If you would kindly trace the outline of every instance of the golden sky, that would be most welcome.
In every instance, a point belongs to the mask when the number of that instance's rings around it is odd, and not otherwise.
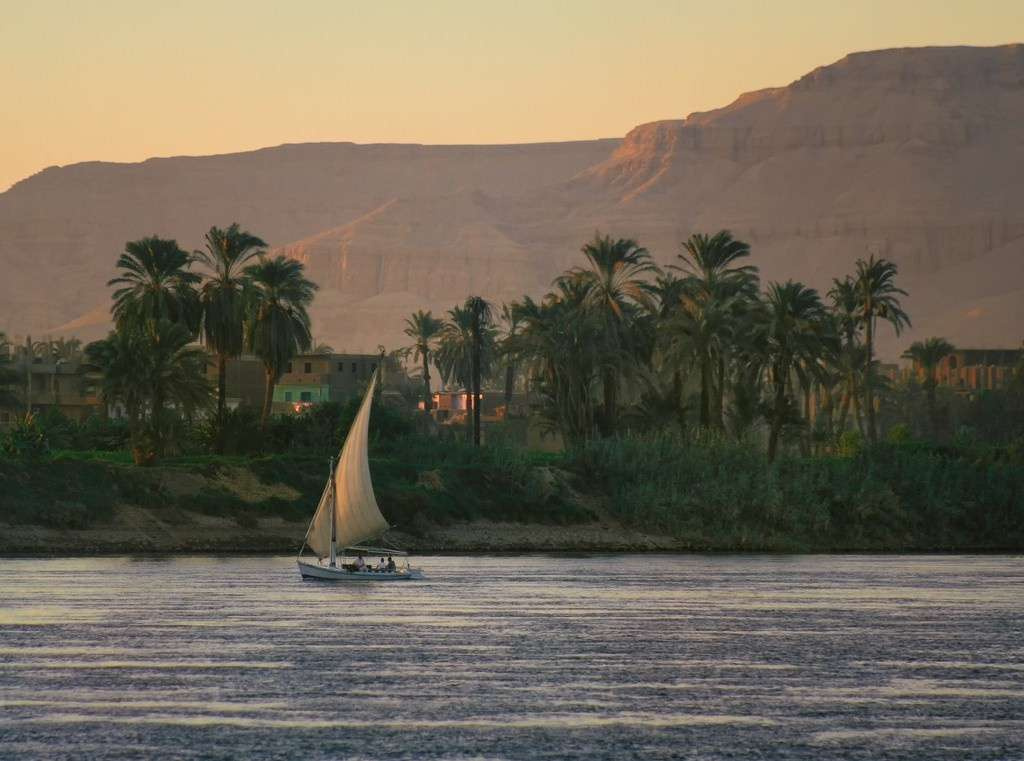
[[[324,141],[458,143],[497,143],[621,136],[636,124],[725,105],[743,91],[784,84],[851,51],[903,46],[1008,43],[1024,39],[1024,0],[764,0],[617,0],[474,1],[296,0],[234,2],[207,0],[0,0],[0,189],[47,166],[90,160],[135,161],[152,156],[230,152],[289,142]]]

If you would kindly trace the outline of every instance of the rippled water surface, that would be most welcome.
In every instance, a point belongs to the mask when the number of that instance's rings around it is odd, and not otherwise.
[[[0,758],[487,759],[666,759],[1024,759],[1024,560],[1018,557],[630,556],[429,557],[418,559],[429,577],[421,582],[350,585],[300,581],[292,558],[220,558],[0,559]]]

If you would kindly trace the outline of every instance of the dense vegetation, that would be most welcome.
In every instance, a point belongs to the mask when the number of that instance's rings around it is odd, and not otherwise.
[[[584,483],[607,497],[612,510],[626,522],[680,537],[693,547],[779,550],[1013,548],[1024,546],[1024,450],[989,447],[937,447],[915,442],[884,442],[872,447],[854,446],[841,454],[802,458],[780,458],[772,464],[758,448],[713,435],[690,438],[668,433],[650,437],[591,441],[576,454],[574,464]]]
[[[963,395],[938,385],[935,368],[954,348],[938,337],[908,347],[917,372],[896,383],[882,377],[873,347],[879,326],[907,327],[895,264],[875,257],[859,261],[855,272],[834,281],[825,297],[800,282],[761,284],[747,245],[724,232],[688,238],[673,266],[662,270],[636,241],[598,236],[583,247],[583,264],[556,279],[549,294],[496,307],[475,296],[438,318],[420,310],[405,321],[411,345],[390,356],[394,386],[431,409],[430,372],[479,396],[482,385],[503,386],[507,405],[517,387],[533,392],[534,412],[566,445],[561,455],[526,452],[511,420],[482,432],[478,406],[463,426],[437,426],[423,413],[378,406],[373,415],[372,468],[379,500],[392,523],[413,533],[426,526],[479,518],[573,524],[606,512],[626,524],[700,548],[798,550],[1023,546],[1024,537],[1024,367],[1008,388]],[[26,415],[0,439],[0,479],[17,487],[0,492],[4,520],[79,528],[107,520],[114,500],[163,510],[175,520],[191,511],[233,517],[242,527],[268,515],[300,520],[309,513],[323,485],[325,459],[339,449],[358,402],[317,404],[298,415],[271,415],[273,388],[289,358],[313,345],[307,310],[316,290],[297,262],[265,256],[262,240],[233,226],[208,232],[204,251],[187,254],[172,241],[150,238],[128,243],[113,284],[115,332],[83,349],[108,404],[123,409],[124,417],[72,423],[54,411]],[[266,370],[266,397],[259,409],[225,407],[224,363],[244,350],[258,354]],[[244,470],[263,484],[288,487],[288,497],[244,495],[223,484]],[[0,406],[18,402],[20,379],[0,350]],[[20,353],[82,354],[80,345],[62,341],[16,348]],[[175,474],[206,477],[199,491],[176,491],[166,486]],[[220,382],[212,389],[204,376],[208,355],[216,359]]]
[[[909,549],[1003,549],[1024,547],[1024,449],[965,442],[940,447],[910,440],[885,441],[872,448],[849,436],[841,453],[805,458],[785,455],[770,463],[761,448],[712,433],[686,436],[675,433],[595,439],[560,455],[544,455],[500,444],[476,449],[459,435],[442,441],[415,431],[412,418],[383,407],[374,414],[371,467],[379,501],[393,525],[416,536],[435,526],[477,519],[567,524],[590,521],[597,511],[650,534],[676,537],[680,545],[696,549],[798,551]],[[165,522],[187,524],[191,513],[227,517],[244,529],[271,515],[302,524],[323,487],[326,453],[335,448],[355,413],[355,404],[325,407],[277,432],[278,452],[237,456],[197,454],[173,456],[150,468],[137,468],[123,449],[105,452],[53,449],[35,459],[0,457],[0,510],[6,522],[39,524],[64,529],[105,525],[116,502],[147,507]],[[243,473],[272,488],[289,487],[289,496],[252,496],[233,487]],[[197,489],[183,490],[172,485],[199,475],[205,479]],[[53,431],[54,443],[74,443],[65,437],[93,433]]]
[[[918,438],[947,443],[976,417],[973,403],[983,395],[1009,413],[996,438],[1006,443],[1024,434],[1024,365],[1018,368],[1012,388],[962,399],[937,386],[936,367],[955,348],[940,337],[914,343],[904,355],[916,364],[909,378],[897,381],[881,373],[874,346],[879,329],[887,325],[898,334],[910,324],[894,263],[873,257],[858,261],[854,273],[834,280],[825,296],[796,281],[761,283],[748,245],[723,231],[711,236],[696,234],[683,243],[675,263],[662,270],[636,241],[598,236],[583,247],[584,263],[555,279],[553,290],[538,302],[529,296],[496,310],[474,298],[448,312],[443,320],[421,310],[407,320],[407,333],[415,342],[406,352],[423,362],[425,379],[432,357],[446,382],[478,390],[469,359],[479,362],[492,387],[504,384],[507,398],[516,383],[543,400],[537,411],[571,447],[615,435],[674,430],[682,435],[713,432],[743,443],[761,442],[770,461],[784,453],[806,456],[838,453],[852,432],[874,445],[900,424]]]

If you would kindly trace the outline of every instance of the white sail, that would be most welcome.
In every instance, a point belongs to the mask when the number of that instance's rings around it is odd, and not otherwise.
[[[330,481],[325,489],[307,534],[306,542],[319,557],[327,557],[330,553],[333,508],[336,545],[339,549],[359,544],[381,536],[389,527],[377,504],[371,480],[368,456],[368,430],[373,394],[377,378],[375,372],[343,446],[334,474],[334,492],[332,496]]]

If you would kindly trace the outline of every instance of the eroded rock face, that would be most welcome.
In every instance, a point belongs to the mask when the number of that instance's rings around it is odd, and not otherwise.
[[[726,228],[752,243],[764,277],[801,279],[821,288],[867,253],[883,255],[899,263],[919,333],[941,333],[970,344],[1018,344],[1024,332],[1024,205],[1024,126],[1024,45],[1002,47],[905,49],[855,54],[811,73],[791,85],[747,94],[723,109],[635,127],[611,157],[573,179],[574,191],[603,194],[605,216],[636,221],[635,234],[655,250],[672,250],[679,233]]]
[[[87,164],[44,171],[0,195],[0,256],[11,276],[0,284],[0,298],[11,304],[0,329],[56,332],[70,319],[78,333],[102,329],[107,280],[123,241],[155,232],[197,246],[206,227],[238,221],[289,255],[301,259],[322,288],[313,311],[318,336],[352,351],[400,344],[403,315],[420,307],[443,311],[473,292],[498,301],[545,292],[555,274],[578,261],[579,246],[597,230],[637,239],[666,264],[689,233],[727,228],[751,243],[765,279],[798,278],[822,289],[870,252],[898,262],[918,334],[940,334],[965,345],[1019,344],[1024,329],[1024,45],[990,48],[925,48],[856,53],[785,86],[746,94],[722,109],[639,126],[621,140],[518,146],[443,147],[333,144],[297,145],[227,156],[163,159],[129,165]],[[892,340],[883,349],[894,355],[899,345]]]

